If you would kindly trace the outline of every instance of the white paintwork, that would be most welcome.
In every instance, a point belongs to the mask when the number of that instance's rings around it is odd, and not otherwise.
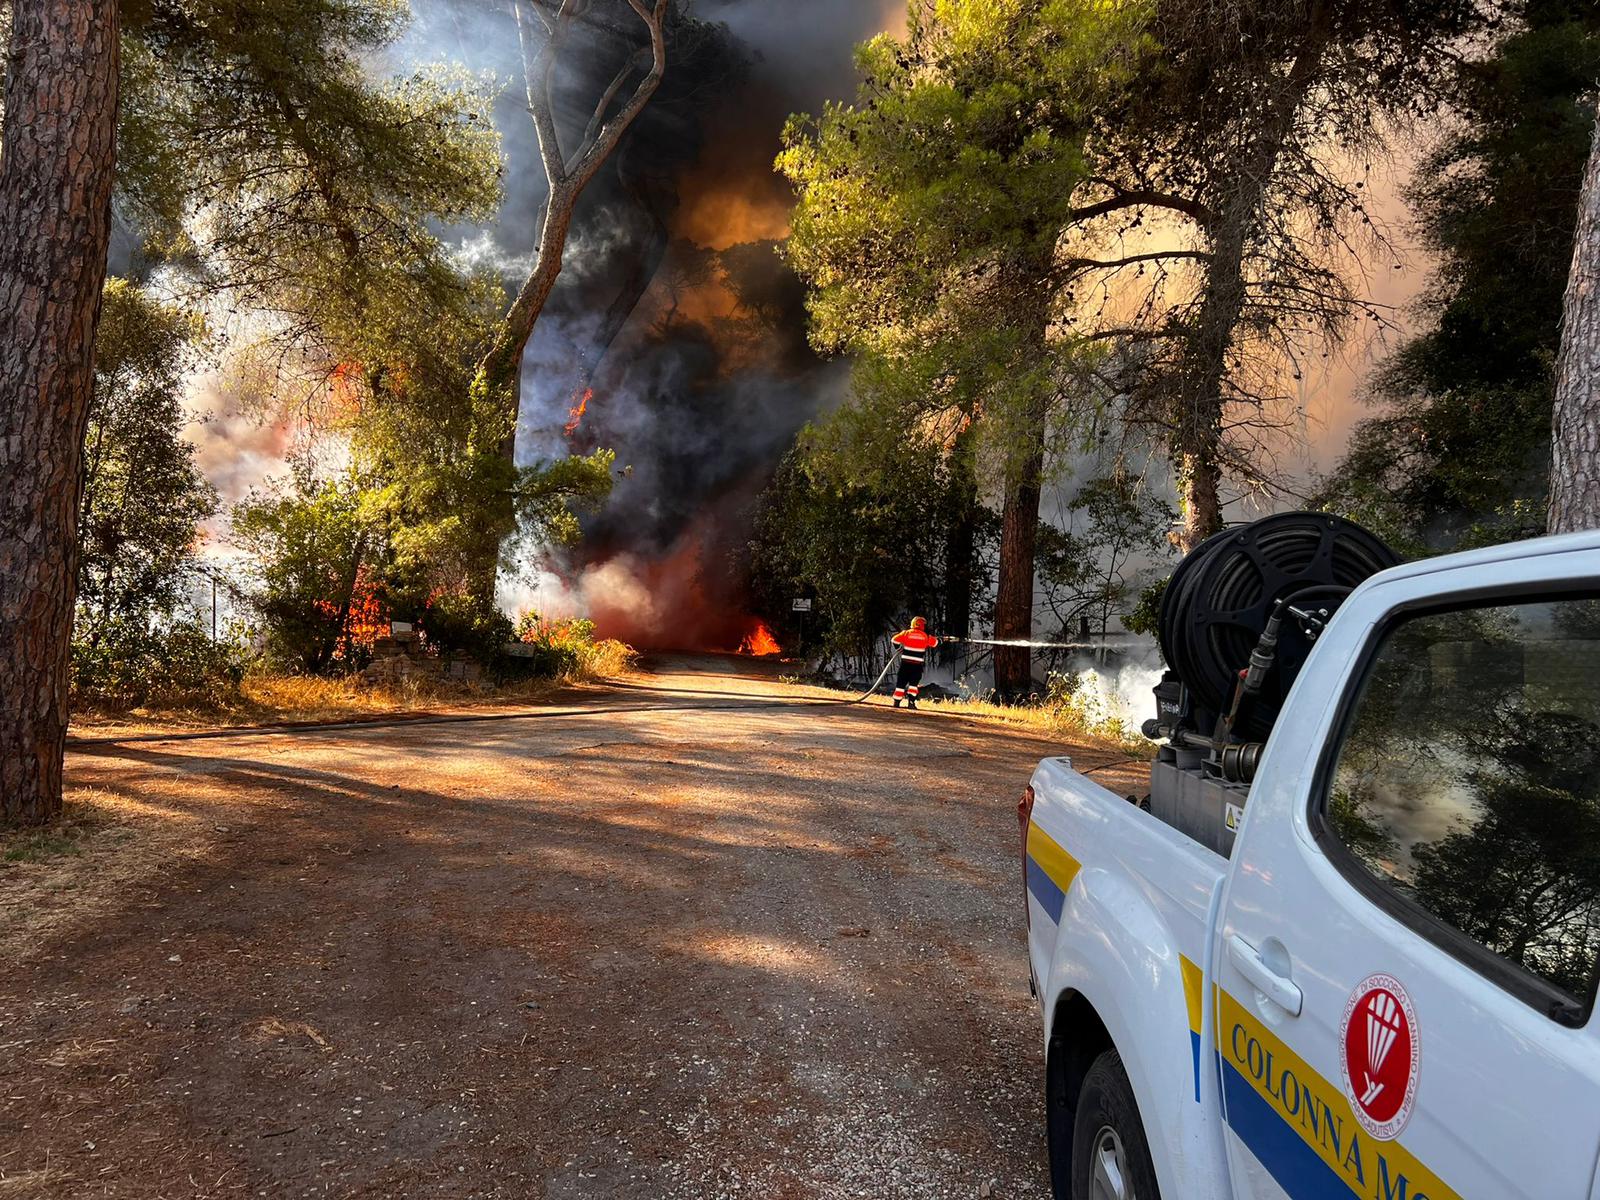
[[[1079,993],[1092,1005],[1119,1048],[1149,1134],[1163,1144],[1155,1164],[1163,1196],[1203,1197],[1223,1169],[1215,1074],[1201,1071],[1201,1102],[1197,1103],[1187,1007],[1179,956],[1204,964],[1211,911],[1227,865],[1224,859],[1066,766],[1064,760],[1048,759],[1036,769],[1034,821],[1083,864],[1068,893],[1058,927],[1030,896],[1034,966],[1044,1003],[1044,1031],[1052,1029],[1055,1004],[1068,993]]]
[[[1214,984],[1228,993],[1325,1080],[1339,1081],[1344,1010],[1353,986],[1379,971],[1401,980],[1415,1007],[1421,1050],[1415,1108],[1397,1143],[1463,1197],[1600,1199],[1600,1017],[1581,1029],[1566,1028],[1504,991],[1370,902],[1328,861],[1314,840],[1308,814],[1312,779],[1352,666],[1382,620],[1396,610],[1454,600],[1492,602],[1496,592],[1576,581],[1600,583],[1600,534],[1584,532],[1406,564],[1369,579],[1346,600],[1315,647],[1284,705],[1252,788],[1231,864],[1052,758],[1035,772],[1033,820],[1081,864],[1066,894],[1059,926],[1030,896],[1030,953],[1047,1037],[1061,996],[1077,992],[1093,1005],[1123,1057],[1143,1116],[1163,1195],[1171,1200],[1234,1197],[1244,1200],[1330,1194],[1296,1178],[1286,1192],[1227,1126],[1218,1075]],[[1200,1102],[1195,1103],[1188,1017],[1178,955],[1204,967]],[[1257,952],[1269,945],[1281,967],[1270,971]],[[1373,1179],[1373,1200],[1391,1200]],[[1442,1200],[1413,1191],[1404,1200]],[[1278,981],[1263,990],[1262,972]]]

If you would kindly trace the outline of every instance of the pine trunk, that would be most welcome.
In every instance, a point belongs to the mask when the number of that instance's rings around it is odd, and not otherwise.
[[[119,61],[118,5],[90,0],[13,0],[3,131],[0,135],[0,357],[0,604],[0,821],[39,824],[59,815],[83,472],[82,452],[93,379],[93,344],[106,268],[114,162]]]
[[[1550,499],[1548,527],[1550,534],[1600,528],[1600,113],[1597,109],[1596,132],[1583,183],[1572,264],[1564,304],[1563,330],[1554,401]]]
[[[1034,603],[1035,548],[1040,502],[1040,481],[1043,463],[1043,430],[1041,422],[1035,446],[1009,482],[1003,513],[994,629],[996,640],[1031,640]],[[1030,648],[997,646],[994,651],[995,690],[1005,700],[1026,696],[1032,689]]]
[[[1301,106],[1316,80],[1331,34],[1328,5],[1317,3],[1309,15],[1305,39],[1288,71],[1272,90],[1271,103],[1253,141],[1237,161],[1221,174],[1229,191],[1217,208],[1217,221],[1211,230],[1206,284],[1179,380],[1172,450],[1179,481],[1183,523],[1176,540],[1185,554],[1222,527],[1220,492],[1228,357],[1249,296],[1244,268],[1271,184]]]

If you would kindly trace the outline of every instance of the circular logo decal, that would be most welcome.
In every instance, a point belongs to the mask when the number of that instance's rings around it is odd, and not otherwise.
[[[1420,1048],[1416,1018],[1410,998],[1399,981],[1386,974],[1374,974],[1357,985],[1347,1003],[1344,1016],[1344,1041],[1341,1059],[1344,1086],[1360,1123],[1375,1139],[1390,1140],[1397,1136],[1409,1121],[1413,1109],[1418,1078]]]

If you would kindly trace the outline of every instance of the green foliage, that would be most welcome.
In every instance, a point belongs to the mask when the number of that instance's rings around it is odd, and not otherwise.
[[[585,619],[547,620],[532,611],[520,616],[515,628],[515,641],[521,645],[519,655],[503,660],[499,673],[508,677],[558,678],[577,674],[597,646],[595,622]]]
[[[1132,611],[1120,614],[1124,628],[1132,633],[1145,636],[1155,636],[1159,628],[1161,602],[1170,579],[1170,575],[1151,582],[1141,589]]]
[[[194,462],[194,448],[183,439],[182,386],[201,329],[197,321],[181,309],[160,302],[128,281],[114,278],[107,282],[96,342],[95,380],[84,448],[85,479],[81,512],[77,623],[79,640],[93,644],[112,623],[145,630],[169,616],[180,601],[185,574],[193,565],[198,525],[215,511],[216,497]]]
[[[118,181],[123,207],[146,236],[149,254],[184,266],[210,290],[225,288],[235,303],[285,314],[292,334],[324,332],[329,324],[377,299],[428,307],[441,288],[456,286],[429,224],[488,218],[498,200],[499,155],[486,97],[471,80],[435,71],[375,82],[370,68],[405,29],[408,7],[400,0],[155,0],[130,6],[125,22]]]
[[[250,554],[254,588],[247,597],[262,623],[268,661],[278,667],[315,674],[362,665],[356,627],[372,588],[372,575],[379,563],[382,543],[371,509],[355,479],[347,477],[318,484],[302,479],[292,488],[268,494],[255,494],[232,508],[233,540]]]
[[[373,69],[406,28],[408,7],[399,0],[156,0],[131,6],[126,16],[119,194],[151,260],[176,267],[171,277],[250,313],[265,314],[270,350],[326,379],[303,389],[322,401],[312,412],[350,436],[361,485],[362,558],[404,608],[419,609],[430,594],[460,590],[519,524],[533,538],[561,542],[577,536],[572,505],[597,499],[610,484],[609,456],[517,469],[505,452],[516,418],[497,382],[475,379],[474,372],[507,300],[498,281],[462,275],[435,230],[493,217],[500,197],[501,162],[487,82],[435,70],[384,80]],[[313,605],[315,590],[283,575],[284,564],[323,553],[289,512],[252,505],[240,526],[278,548],[267,592],[283,654],[309,670],[349,658],[350,639]],[[329,532],[339,524],[311,484],[301,483],[302,516]],[[310,570],[316,579],[350,577],[341,565]],[[342,585],[328,593],[337,612],[344,608]],[[348,531],[331,536],[343,555]]]
[[[1176,516],[1170,506],[1149,491],[1142,480],[1125,472],[1116,471],[1081,485],[1068,508],[1066,530],[1041,522],[1038,535],[1038,572],[1045,599],[1059,621],[1058,635],[1070,639],[1084,621],[1095,634],[1104,636],[1111,620],[1138,591],[1140,579],[1132,565],[1137,559],[1167,547],[1165,534]]]
[[[472,595],[447,593],[434,598],[420,616],[420,625],[432,647],[445,654],[467,654],[479,662],[490,663],[498,657],[507,643],[515,638],[513,622],[488,599]]]
[[[1131,60],[1126,41],[1136,29],[1135,6],[1082,3],[972,3],[957,0],[927,11],[913,6],[906,42],[880,35],[857,53],[862,80],[855,105],[829,105],[820,121],[792,117],[778,166],[800,189],[788,254],[797,269],[813,283],[814,336],[821,348],[899,353],[918,331],[911,327],[919,316],[932,314],[982,282],[972,277],[997,262],[1048,260],[1083,172],[1082,151],[1090,97],[1066,86],[1098,76],[1108,85]]]
[[[807,641],[828,651],[864,656],[885,628],[914,612],[926,615],[937,628],[948,600],[950,576],[974,580],[984,576],[976,559],[994,543],[995,519],[974,504],[958,466],[930,447],[901,444],[896,460],[876,479],[859,483],[829,469],[827,459],[800,449],[790,453],[758,507],[749,566],[758,591],[758,610],[776,624],[788,621],[793,596],[813,596],[816,605],[806,627]],[[964,562],[952,562],[950,531],[966,521],[977,527]]]
[[[1593,96],[1600,73],[1600,11],[1579,0],[1530,0],[1512,5],[1507,34],[1462,63],[1452,92],[1460,123],[1426,158],[1409,195],[1426,245],[1440,262],[1421,309],[1430,324],[1385,363],[1374,394],[1381,411],[1355,429],[1348,454],[1325,487],[1321,501],[1414,551],[1482,544],[1544,533],[1554,367],[1581,180],[1593,126]]]
[[[251,654],[236,633],[216,641],[197,622],[183,621],[152,628],[137,620],[116,619],[95,628],[93,641],[80,636],[73,644],[71,682],[74,705],[123,710],[146,705],[175,706],[214,706],[235,698]]]
[[[800,193],[786,255],[809,285],[813,341],[824,351],[851,350],[863,361],[857,390],[895,408],[894,431],[925,421],[942,421],[945,436],[977,416],[1009,475],[1034,458],[1040,426],[1060,395],[1067,344],[1052,344],[1047,332],[1053,303],[1051,281],[1056,243],[1084,174],[1083,148],[1099,95],[1128,81],[1140,55],[1142,4],[952,0],[932,7],[912,5],[906,41],[883,36],[865,44],[857,55],[862,78],[855,104],[828,106],[820,120],[791,118],[778,164]]]
[[[477,370],[478,353],[491,334],[504,298],[496,282],[469,278],[459,290],[441,293],[430,308],[376,300],[340,338],[349,357],[338,384],[344,395],[343,425],[363,475],[372,481],[369,509],[384,528],[388,544],[384,572],[387,589],[398,608],[417,609],[434,593],[471,591],[475,574],[484,562],[494,562],[504,541],[520,529],[531,542],[566,544],[579,536],[575,510],[596,504],[610,492],[614,455],[609,451],[516,467],[504,452],[505,441],[514,435],[514,423],[502,396]]]

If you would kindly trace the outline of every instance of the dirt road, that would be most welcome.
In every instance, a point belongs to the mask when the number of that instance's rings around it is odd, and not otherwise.
[[[680,1198],[1045,1196],[1038,1047],[1020,927],[1014,803],[1034,759],[1072,749],[932,712],[798,704],[796,688],[733,675],[733,664],[677,659],[626,686],[510,719],[79,747],[69,755],[69,781],[123,815],[77,863],[73,895],[53,894],[23,867],[0,873],[2,920],[57,915],[0,974],[0,1197],[429,1196]],[[1084,764],[1117,756],[1079,748]]]

